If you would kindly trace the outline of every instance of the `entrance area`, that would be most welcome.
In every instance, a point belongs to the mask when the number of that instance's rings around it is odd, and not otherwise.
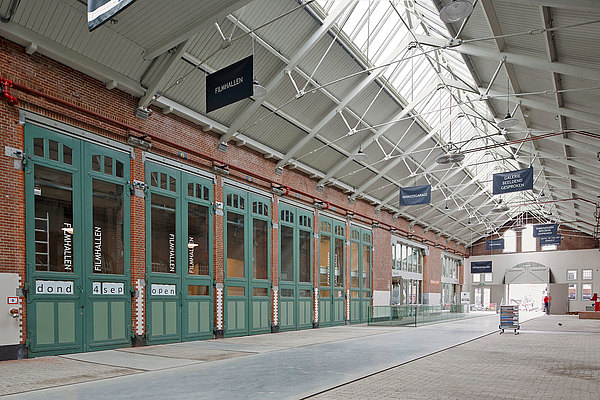
[[[27,282],[27,321],[29,356],[36,356],[80,352],[126,346],[130,343],[131,321],[130,262],[130,200],[128,187],[129,175],[129,153],[91,143],[28,123],[25,127],[25,151],[31,161],[25,166]]]
[[[345,253],[345,223],[330,218],[320,217],[319,276],[319,326],[343,325],[345,322],[345,283],[344,279]]]
[[[530,311],[543,312],[543,299],[546,292],[547,286],[546,284],[511,284],[507,286],[507,294],[508,304],[519,305],[520,311]]]

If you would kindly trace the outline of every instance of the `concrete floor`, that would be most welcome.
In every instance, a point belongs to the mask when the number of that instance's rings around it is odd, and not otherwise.
[[[134,348],[5,362],[0,363],[0,395],[7,399],[162,399],[166,398],[191,399],[224,397],[233,399],[298,398],[313,396],[335,399],[350,398],[442,399],[533,398],[600,398],[600,321],[582,321],[570,316],[544,316],[524,323],[521,335],[497,335],[498,315],[494,315],[414,328],[351,326]]]

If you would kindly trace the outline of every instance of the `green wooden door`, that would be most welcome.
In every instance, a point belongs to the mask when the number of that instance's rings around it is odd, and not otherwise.
[[[127,183],[129,178],[129,156],[124,153],[88,143],[35,125],[25,124],[25,151],[28,159],[25,176],[28,332],[29,354],[35,356],[104,349],[129,345],[131,332],[130,319],[131,308],[129,258],[129,199]]]
[[[354,226],[351,229],[350,254],[350,275],[351,280],[350,299],[350,317],[351,323],[366,323],[368,319],[368,312],[371,301],[371,275],[372,235],[371,231]]]
[[[206,179],[155,163],[149,162],[146,165],[146,178],[149,188],[148,198],[146,202],[146,233],[147,287],[146,292],[147,322],[147,339],[149,343],[160,343],[199,339],[212,337],[213,302],[212,297],[212,182]]]
[[[313,233],[312,226],[313,214],[307,211],[281,203],[279,207],[280,216],[279,221],[279,317],[280,330],[294,330],[311,328],[313,320],[312,315],[313,302],[312,279],[312,241]]]
[[[343,325],[345,322],[345,284],[344,280],[345,252],[345,225],[341,222],[325,217],[320,217],[320,228],[319,235],[320,239],[319,256],[319,326],[324,326]]]
[[[225,185],[224,190],[224,307],[224,333],[227,337],[270,332],[271,327],[270,272],[271,240],[270,199]]]

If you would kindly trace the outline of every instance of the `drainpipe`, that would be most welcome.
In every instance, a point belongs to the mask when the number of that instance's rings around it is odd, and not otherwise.
[[[20,2],[20,0],[12,0],[12,1],[9,7],[8,14],[7,16],[0,16],[0,21],[4,23],[6,23],[10,22]]]

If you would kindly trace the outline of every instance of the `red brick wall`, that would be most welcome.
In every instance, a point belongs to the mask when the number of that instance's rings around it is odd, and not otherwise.
[[[349,204],[346,193],[329,186],[321,192],[317,191],[315,180],[298,171],[285,169],[282,175],[275,174],[275,163],[252,150],[231,144],[225,153],[217,149],[219,136],[175,115],[164,115],[158,108],[146,122],[133,116],[139,99],[118,90],[107,90],[103,83],[39,54],[27,55],[22,47],[0,37],[0,72],[3,76],[29,88],[37,90],[148,133],[152,137],[162,138],[174,143],[175,147],[169,147],[154,140],[152,148],[153,152],[175,158],[178,149],[189,152],[188,163],[207,170],[213,164],[201,156],[212,158],[231,167],[230,178],[245,181],[250,185],[268,188],[271,180],[292,187],[290,197],[309,204],[316,198],[325,199],[333,204],[329,211],[346,215],[342,207],[356,212],[355,221],[371,224],[372,220],[379,220],[382,224],[414,234],[413,240],[425,239],[454,251],[464,253],[465,249],[430,232],[425,233],[420,225],[411,228],[405,219],[394,219],[391,214],[384,212],[376,214],[372,205],[359,200]],[[18,272],[25,281],[25,224],[24,173],[13,166],[14,158],[0,156],[0,168],[3,178],[0,182],[0,239],[3,244],[0,248],[1,263],[0,272]],[[43,98],[12,90],[20,103],[18,107],[9,107],[5,101],[0,101],[0,145],[23,149],[23,127],[17,123],[19,107],[121,142],[126,142],[128,130],[67,106],[53,103]],[[145,277],[145,239],[144,202],[142,198],[132,197],[131,263],[133,280]],[[391,263],[390,234],[387,227],[374,229],[373,290],[390,290],[391,278]],[[223,217],[214,215],[214,277],[216,282],[223,282]],[[439,251],[434,251],[425,269],[426,279],[440,280]],[[144,169],[140,149],[130,167],[132,179],[144,181]],[[278,279],[278,231],[273,230],[272,277],[275,284]],[[318,288],[318,239],[314,240],[314,284]],[[214,201],[223,201],[222,181],[218,176],[214,191]],[[247,174],[239,170],[249,171],[266,179],[253,178],[250,183]],[[314,231],[318,231],[318,217],[315,217]],[[272,220],[277,221],[275,206]],[[349,278],[349,254],[346,273]],[[429,286],[426,290],[440,290]],[[134,308],[132,315],[134,322],[136,316]]]

